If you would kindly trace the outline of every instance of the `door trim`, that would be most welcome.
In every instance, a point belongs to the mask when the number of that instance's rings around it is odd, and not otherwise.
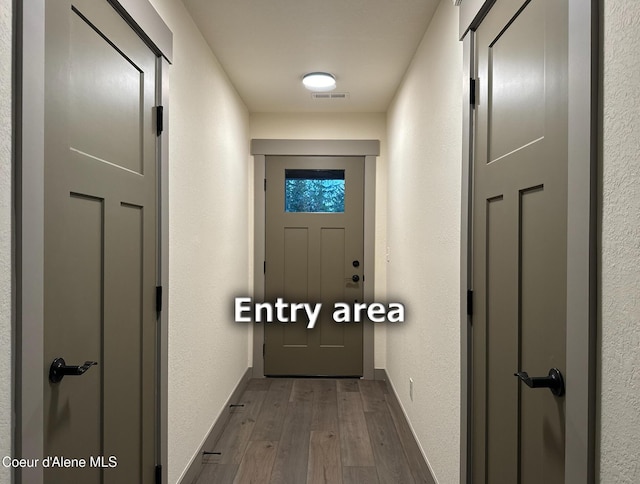
[[[266,156],[275,155],[312,156],[357,156],[365,158],[364,240],[364,266],[367,270],[363,288],[365,301],[374,301],[375,261],[375,180],[376,158],[380,153],[380,140],[296,140],[274,139],[251,139],[251,154],[254,158],[254,214],[254,271],[253,294],[255,299],[264,298],[264,277],[263,264],[265,257],[265,198],[264,185]],[[372,324],[365,324],[363,328],[363,378],[374,379],[374,332]],[[264,331],[258,330],[253,326],[253,378],[264,378],[264,360],[263,355]]]
[[[45,0],[25,0],[15,3],[14,38],[14,212],[14,285],[15,297],[13,335],[13,454],[19,458],[42,458],[44,450],[43,426],[44,422],[43,391],[45,378],[43,354],[44,306],[43,268],[44,262],[44,130]],[[163,310],[159,318],[157,387],[158,393],[158,410],[156,459],[159,464],[167,463],[167,442],[168,296],[168,152],[168,65],[172,57],[172,32],[147,0],[107,0],[142,38],[157,56],[158,84],[156,103],[164,106],[165,119],[163,132],[157,139],[159,168],[158,173],[158,285],[163,285]],[[43,483],[43,469],[39,467],[14,472],[14,482]],[[161,482],[166,483],[166,471]]]
[[[475,31],[470,31],[463,37],[463,115],[462,138],[461,234],[460,255],[460,319],[461,323],[460,348],[461,361],[460,414],[461,421],[460,432],[460,484],[471,484],[471,414],[472,410],[471,363],[471,352],[472,344],[470,327],[471,323],[471,318],[467,310],[467,292],[472,286],[471,256],[472,252],[472,229],[471,222],[472,218],[473,182],[473,138],[475,123],[475,113],[470,104],[470,79],[476,77],[475,64]]]
[[[570,377],[567,381],[565,439],[565,483],[580,482],[591,484],[596,482],[596,394],[597,342],[597,220],[599,68],[599,9],[597,0],[568,0],[568,28],[569,34],[568,69],[568,186],[567,335],[566,372]],[[468,437],[471,427],[471,373],[470,368],[471,322],[467,314],[467,290],[472,289],[471,268],[471,207],[473,180],[472,164],[473,160],[474,113],[465,95],[463,107],[462,197],[460,290],[461,352],[461,448],[460,484],[471,484],[471,443]],[[463,73],[464,86],[468,86],[468,79],[475,76],[473,33],[483,18],[480,14],[472,23],[470,29],[462,39],[464,56]],[[480,10],[491,3],[495,0],[486,0]]]

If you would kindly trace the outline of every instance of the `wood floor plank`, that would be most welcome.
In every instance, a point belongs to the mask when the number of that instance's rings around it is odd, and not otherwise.
[[[242,395],[240,400],[244,406],[235,408],[229,419],[222,434],[212,449],[206,449],[222,453],[217,458],[215,463],[224,464],[240,464],[242,458],[251,436],[255,425],[256,420],[267,392],[246,390]]]
[[[399,483],[408,484],[414,484],[415,482],[412,474],[401,442],[389,411],[382,412],[367,412],[365,416],[373,451],[379,482],[381,484],[395,484]]]
[[[249,417],[256,419],[258,416],[267,394],[267,391],[259,391],[247,390],[240,396],[239,403],[243,406],[232,409],[234,414],[237,413],[241,413]]]
[[[293,382],[291,379],[274,379],[266,395],[255,424],[251,440],[258,441],[278,441],[281,435],[284,419]]]
[[[336,433],[339,429],[338,424],[337,391],[336,384],[336,380],[317,380],[314,384],[314,394],[311,430],[335,431]]]
[[[312,431],[310,436],[309,459],[308,470],[306,484],[342,484],[342,474],[340,444],[339,438],[337,432],[327,431]]]
[[[270,387],[268,391],[281,392],[286,392],[288,398],[292,388],[293,382],[294,384],[294,379],[290,378],[272,378]]]
[[[408,462],[409,467],[416,483],[425,484],[435,484],[435,481],[426,463],[402,410],[399,405],[394,394],[389,394],[384,396],[389,410]]]
[[[272,380],[267,378],[255,378],[249,380],[246,390],[255,391],[268,391],[270,387]]]
[[[276,441],[251,441],[248,446],[238,470],[233,484],[260,484],[269,482],[269,478],[275,458],[278,442]]]
[[[379,484],[377,472],[376,467],[343,467],[343,484]]]
[[[302,401],[311,402],[313,401],[315,384],[314,386],[314,380],[308,379],[296,379],[293,383],[292,389],[289,400],[291,402],[295,402]]]
[[[270,481],[273,484],[299,484],[305,482],[307,474],[311,417],[312,411],[312,402],[305,401],[289,402],[284,422],[282,435],[279,443]]]
[[[217,457],[216,462],[220,464],[240,464],[253,431],[255,423],[255,419],[240,413],[237,413],[232,415],[225,429],[217,443],[215,445],[213,451],[222,453]]]
[[[239,466],[236,464],[205,464],[195,484],[233,484]]]
[[[377,380],[360,380],[358,383],[363,403],[363,408],[365,412],[371,412],[388,411],[386,402],[382,388]]]
[[[359,392],[360,390],[358,384],[359,379],[337,379],[337,392]]]
[[[352,379],[258,379],[251,381],[238,402],[245,406],[233,408],[228,422],[220,438],[213,448],[205,450],[221,452],[222,455],[205,456],[201,472],[195,484],[239,484],[301,484],[308,483],[379,484],[436,484],[393,392],[385,392],[386,383]],[[381,395],[385,403],[384,409],[380,407]]]
[[[342,461],[344,466],[361,466],[366,467],[375,465],[372,449],[362,405],[361,397],[359,392],[342,392],[338,394],[338,414]]]

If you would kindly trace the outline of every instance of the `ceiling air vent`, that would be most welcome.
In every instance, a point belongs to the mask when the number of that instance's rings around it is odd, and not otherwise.
[[[349,93],[326,92],[316,92],[312,93],[312,98],[315,99],[348,99],[349,97]]]

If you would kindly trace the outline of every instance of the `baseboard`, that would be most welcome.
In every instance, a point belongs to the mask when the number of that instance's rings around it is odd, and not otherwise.
[[[253,373],[253,367],[248,367],[231,394],[213,425],[197,451],[194,455],[182,476],[179,480],[179,484],[192,484],[198,477],[202,469],[203,461],[203,450],[211,450],[221,435],[230,417],[230,405],[238,401],[245,390],[249,381],[252,377]]]
[[[389,381],[386,369],[382,368],[375,368],[374,371],[374,380],[384,381],[387,382]]]
[[[386,370],[382,368],[378,368],[374,370],[374,379],[384,381],[388,390],[389,397],[388,402],[391,411],[399,417],[394,420],[399,428],[396,430],[404,437],[402,440],[404,446],[406,443],[405,452],[407,458],[413,461],[412,464],[419,467],[420,471],[420,477],[415,481],[427,484],[439,484],[429,462],[422,448],[419,444],[416,434],[401,403],[397,393]]]

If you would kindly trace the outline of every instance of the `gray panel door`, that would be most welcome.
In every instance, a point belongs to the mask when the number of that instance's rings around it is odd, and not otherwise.
[[[45,455],[87,459],[85,468],[45,468],[46,483],[153,483],[155,462],[156,313],[154,304],[156,277],[156,139],[153,120],[156,78],[156,57],[106,0],[57,0],[46,3],[45,156],[45,347],[44,429]],[[49,364],[60,356],[70,365],[80,365],[87,361],[98,362],[81,376],[66,376],[58,384],[48,380]]]
[[[363,254],[364,174],[364,157],[283,157],[267,156],[266,161],[266,244],[265,300],[273,302],[280,298],[292,303],[323,303],[320,318],[313,329],[307,329],[308,319],[300,318],[297,323],[265,323],[265,375],[299,375],[362,376],[363,368],[362,323],[335,323],[332,316],[335,302],[362,302],[364,265]]]
[[[473,267],[474,311],[472,323],[472,430],[472,470],[474,483],[564,483],[565,401],[546,388],[530,388],[513,373],[524,372],[533,377],[547,376],[550,369],[556,368],[565,375],[567,206],[567,0],[498,0],[477,30],[479,94],[474,166],[473,228]]]

